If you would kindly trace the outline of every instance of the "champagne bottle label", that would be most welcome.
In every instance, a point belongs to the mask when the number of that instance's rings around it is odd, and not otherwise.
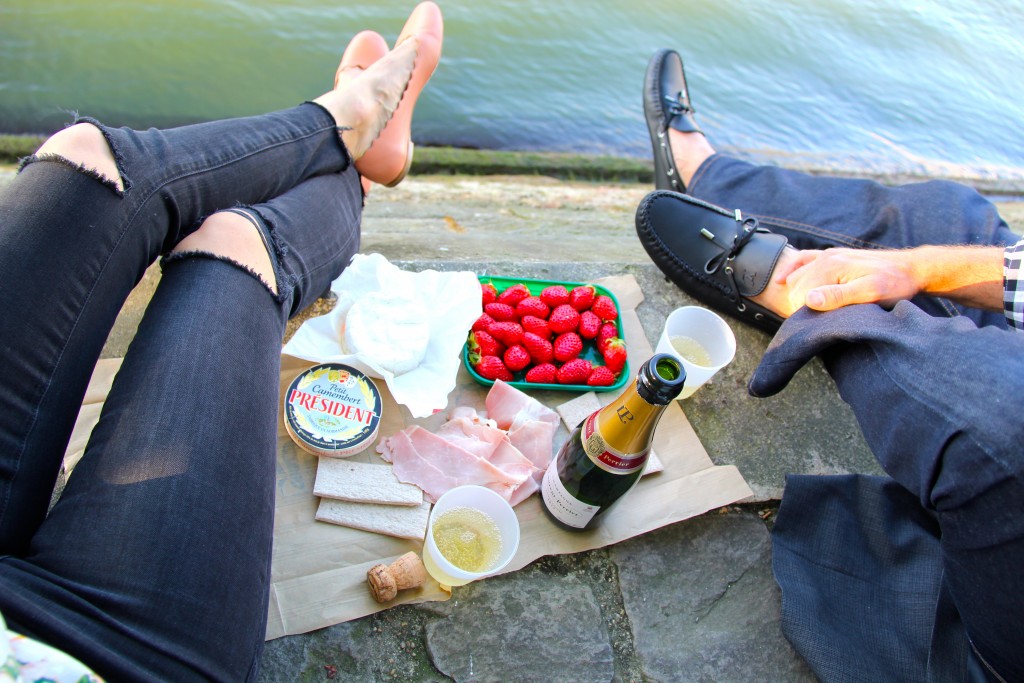
[[[567,490],[559,478],[557,458],[551,461],[542,480],[542,495],[545,506],[551,514],[565,525],[579,529],[583,529],[600,510],[599,506],[586,504],[575,497]]]
[[[597,412],[587,418],[581,431],[581,437],[584,449],[588,457],[599,467],[608,472],[619,475],[632,473],[642,468],[648,459],[649,448],[645,448],[641,452],[625,454],[609,446],[597,428]]]

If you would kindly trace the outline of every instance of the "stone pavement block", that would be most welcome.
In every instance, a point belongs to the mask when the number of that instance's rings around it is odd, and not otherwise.
[[[370,628],[368,623],[354,621],[318,631],[301,637],[277,639],[266,644],[261,660],[260,681],[322,681],[332,672],[341,680],[372,680],[372,673],[369,660],[365,656],[365,638],[359,637]]]
[[[616,545],[611,550],[611,557],[619,569],[619,582],[636,649],[645,679],[660,681],[815,681],[814,675],[785,639],[780,628],[780,594],[771,573],[770,538],[764,522],[753,512],[745,511],[726,514],[710,513]]]
[[[469,585],[457,592],[457,597],[438,605],[438,610],[450,612],[446,618],[429,624],[426,629],[427,649],[436,668],[459,683],[511,683],[515,681],[558,681],[564,683],[588,683],[611,682],[614,671],[613,649],[594,592],[580,578],[548,576],[535,571],[527,571],[517,575],[497,577]]]
[[[365,683],[409,681],[420,683],[439,683],[452,680],[436,670],[430,660],[424,644],[424,627],[437,616],[429,605],[412,606],[403,605],[370,616],[304,634],[284,637],[266,642],[260,660],[259,683],[291,683],[295,681],[323,681],[332,680]]]

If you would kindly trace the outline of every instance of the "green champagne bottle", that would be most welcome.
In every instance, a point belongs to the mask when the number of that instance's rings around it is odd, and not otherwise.
[[[681,393],[685,380],[685,372],[678,359],[669,354],[657,354],[641,366],[635,383],[609,404],[591,414],[578,425],[550,464],[544,476],[541,489],[543,507],[550,518],[560,527],[572,530],[582,530],[594,526],[601,515],[638,482],[647,461],[656,427],[665,409]]]

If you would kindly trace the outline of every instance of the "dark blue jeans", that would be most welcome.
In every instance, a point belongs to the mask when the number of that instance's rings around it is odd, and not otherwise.
[[[265,633],[273,529],[280,353],[286,320],[320,295],[357,252],[363,199],[358,177],[327,110],[309,102],[284,112],[162,131],[100,128],[113,149],[125,191],[61,159],[30,159],[0,196],[0,363],[0,609],[10,628],[63,649],[111,680],[236,680],[254,677]],[[147,267],[216,211],[249,206],[270,249],[278,286],[277,295],[242,265],[207,254],[174,254],[163,261],[161,280],[114,383],[85,453],[48,517],[47,504],[92,370],[122,304]]]
[[[773,534],[774,569],[783,591],[783,626],[786,634],[823,680],[961,680],[997,672],[1006,680],[1024,680],[1024,403],[1024,334],[1008,329],[1002,314],[964,308],[939,299],[920,297],[887,311],[876,305],[853,306],[822,314],[803,309],[783,324],[749,383],[752,394],[767,395],[780,391],[799,368],[820,354],[843,399],[850,404],[869,445],[889,477],[790,477]],[[992,205],[971,189],[945,181],[890,188],[868,181],[816,177],[771,167],[758,167],[716,154],[699,169],[689,189],[696,197],[749,214],[799,248],[853,247],[896,248],[930,244],[1006,245],[1018,241]]]

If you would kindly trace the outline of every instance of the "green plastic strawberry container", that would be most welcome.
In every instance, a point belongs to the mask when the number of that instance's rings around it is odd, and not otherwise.
[[[574,287],[585,285],[594,287],[597,295],[605,295],[611,298],[620,314],[614,322],[620,338],[624,339],[619,302],[611,291],[595,283],[514,278],[478,275],[481,284],[492,283],[499,293],[513,285],[520,284],[526,285],[532,295],[539,295],[544,288],[554,285],[561,285],[571,291]],[[513,372],[513,381],[507,383],[522,390],[548,390],[578,392],[593,391],[597,392],[616,391],[622,389],[630,378],[630,369],[628,360],[613,385],[601,386],[593,386],[582,384],[541,383],[525,381],[526,370]],[[603,357],[592,340],[584,340],[584,348],[579,357],[590,361],[595,364],[603,364]],[[483,377],[471,366],[469,359],[469,347],[467,340],[462,353],[464,365],[474,380],[484,385],[493,385],[495,381]]]

